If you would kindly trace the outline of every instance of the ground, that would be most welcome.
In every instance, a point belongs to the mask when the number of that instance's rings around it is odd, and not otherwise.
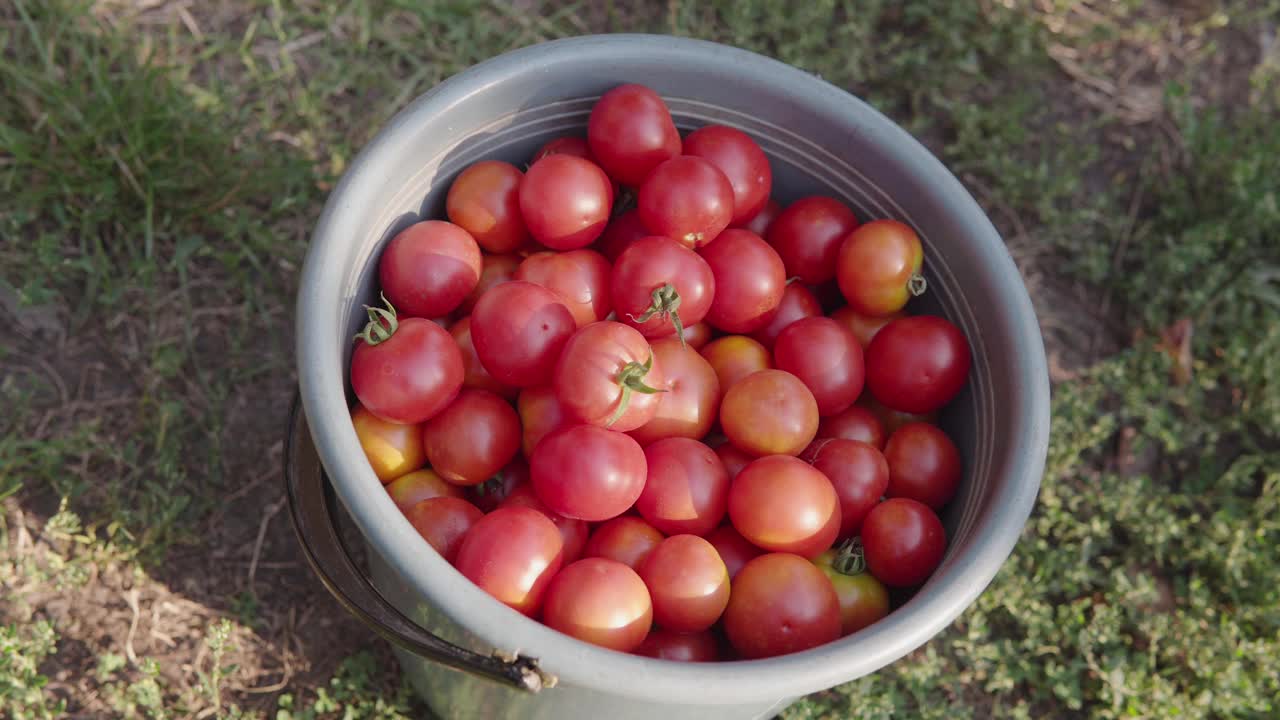
[[[281,441],[293,385],[292,296],[310,225],[344,165],[392,112],[451,73],[507,49],[569,34],[639,30],[703,37],[752,48],[812,71],[864,97],[921,138],[963,180],[1001,228],[1039,310],[1055,385],[1053,440],[1039,504],[1016,552],[988,591],[947,632],[884,672],[802,700],[785,718],[980,717],[1276,717],[1280,701],[1280,389],[1280,50],[1276,2],[1015,0],[871,2],[457,2],[262,0],[17,0],[0,6],[0,332],[0,499],[0,714],[9,717],[421,717],[425,712],[401,683],[388,651],[326,596],[298,555],[281,494]]]

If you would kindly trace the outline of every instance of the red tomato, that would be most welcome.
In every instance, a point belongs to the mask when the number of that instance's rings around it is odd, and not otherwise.
[[[841,524],[838,537],[844,539],[857,534],[866,516],[885,494],[890,481],[890,468],[883,454],[871,445],[853,439],[816,439],[802,457],[828,478],[835,489],[841,508]]]
[[[640,446],[626,434],[586,424],[567,427],[547,436],[537,445],[530,462],[532,484],[540,499],[552,510],[567,517],[595,522],[609,519],[621,514],[631,507],[642,491],[646,480],[646,459]]]
[[[610,217],[613,200],[612,184],[601,168],[588,160],[565,154],[553,154],[540,159],[529,168],[520,187],[519,198],[521,213],[526,226],[534,239],[553,250],[571,250],[588,246],[601,235]]]
[[[746,134],[739,130],[721,125],[709,125],[696,130],[685,138],[683,144],[683,154],[700,157],[712,163],[726,176],[732,186],[734,210],[731,220],[734,224],[746,222],[758,214],[768,200],[772,184],[772,175],[769,161],[759,146]]]
[[[836,276],[836,263],[843,239],[857,227],[858,223],[852,211],[835,199],[821,196],[812,196],[795,201],[780,213],[768,229],[768,242],[775,248],[785,264],[787,275],[799,277],[806,284],[820,284]]]
[[[831,318],[840,323],[853,334],[864,350],[868,347],[872,339],[879,330],[892,321],[906,315],[902,311],[881,317],[868,316],[859,313],[851,307],[845,306],[838,309],[831,314]]]
[[[406,516],[417,531],[442,557],[451,563],[456,559],[457,552],[464,537],[471,528],[484,514],[474,505],[460,498],[444,496],[428,499],[418,503],[409,509]]]
[[[446,315],[458,307],[478,283],[481,272],[481,253],[475,239],[463,228],[448,222],[429,220],[413,224],[399,233],[388,243],[379,260],[379,280],[384,294],[391,304],[407,316],[432,318]]]
[[[786,273],[781,259],[775,251],[757,235],[745,230],[733,229],[724,232],[699,252],[712,269],[717,290],[705,320],[714,327],[728,333],[751,333],[767,325],[780,304],[786,284]]]
[[[730,599],[730,580],[724,563],[713,546],[703,538],[693,535],[683,534],[669,537],[653,550],[640,566],[639,573],[648,589],[653,602],[654,620],[660,627],[677,632],[698,632],[706,630],[719,619]]]
[[[583,552],[585,557],[602,557],[617,561],[636,569],[664,539],[663,534],[643,519],[629,515],[623,515],[604,522],[592,532]]]
[[[684,336],[685,344],[690,348],[696,350],[700,350],[708,344],[712,338],[712,331],[709,325],[704,322],[700,322],[685,328]]]
[[[596,244],[596,249],[607,259],[611,262],[616,262],[622,253],[631,244],[640,239],[652,235],[640,219],[639,215],[635,208],[622,213],[611,220]]]
[[[622,652],[630,652],[640,646],[649,632],[653,619],[653,608],[645,584],[631,567],[605,558],[586,558],[568,565],[555,576],[547,590],[542,619],[546,625],[579,640]]]
[[[588,122],[588,141],[592,154],[611,177],[628,186],[638,187],[659,164],[681,153],[681,139],[666,105],[656,92],[641,85],[627,83],[605,93],[593,107]]]
[[[586,140],[580,137],[572,136],[566,136],[553,139],[544,144],[534,155],[530,161],[532,164],[549,155],[562,154],[575,156],[595,162]]]
[[[538,497],[529,483],[515,485],[498,507],[526,507],[539,511],[551,520],[561,534],[562,548],[561,558],[564,564],[574,562],[582,555],[590,533],[590,529],[585,521],[565,517],[548,508]]]
[[[781,370],[761,370],[734,384],[725,394],[721,405],[720,416],[721,428],[732,443],[740,449],[758,456],[777,454],[797,456],[815,437],[818,425],[818,409],[812,393],[796,376]]]
[[[645,449],[647,464],[647,481],[636,503],[637,511],[658,530],[669,535],[683,534],[705,535],[717,526],[725,516],[730,480],[722,462],[714,451],[699,441],[687,438],[668,438],[654,443]]]
[[[755,457],[739,449],[730,443],[726,442],[715,449],[716,452],[725,466],[727,472],[731,480],[735,478],[739,474],[742,469],[755,460]]]
[[[653,629],[634,652],[639,655],[677,662],[714,662],[720,659],[719,641],[710,631],[695,633],[679,633],[663,629]]]
[[[549,385],[533,388],[526,388],[520,392],[517,402],[517,408],[523,427],[522,451],[526,458],[532,457],[533,451],[542,438],[554,431],[572,424],[570,416],[557,398],[553,387]]]
[[[855,405],[840,413],[823,418],[820,422],[817,438],[840,438],[865,442],[879,450],[883,449],[886,439],[886,433],[882,422],[873,411],[861,405]]]
[[[543,514],[530,508],[512,507],[498,509],[480,518],[464,537],[456,557],[455,566],[466,577],[499,601],[528,616],[536,616],[540,608],[548,585],[561,567],[562,537],[552,522]]]
[[[468,498],[480,509],[485,512],[489,512],[497,507],[513,492],[515,488],[527,484],[529,479],[529,472],[527,462],[518,456],[508,465],[483,483],[469,488]]]
[[[779,334],[794,322],[805,318],[822,316],[822,307],[813,293],[801,283],[791,282],[785,288],[777,310],[768,324],[750,335],[766,347],[772,349]]]
[[[468,316],[472,311],[475,304],[484,293],[494,286],[514,279],[515,273],[522,261],[522,257],[515,255],[484,255],[482,261],[482,269],[479,281],[473,290],[458,308],[459,312]]]
[[[733,212],[733,189],[728,179],[715,165],[701,158],[682,156],[668,160],[653,170],[640,187],[637,196],[637,209],[643,224],[655,233],[666,236],[689,248],[700,248],[711,242],[727,227]]]
[[[516,387],[530,387],[549,383],[561,351],[576,327],[572,314],[557,294],[539,285],[523,281],[513,281],[496,285],[477,302],[472,314],[471,334],[475,348],[483,366],[497,381]]]
[[[754,558],[740,570],[734,581],[733,592],[724,615],[724,629],[733,648],[744,657],[751,659],[777,656],[809,649],[837,639],[841,631],[841,618],[838,598],[832,584],[820,569],[802,557],[786,553],[771,553]]]
[[[755,461],[742,470],[732,483],[728,499],[728,513],[735,529],[746,539],[756,546],[769,551],[794,553],[812,558],[830,547],[839,533],[841,520],[839,499],[830,480],[820,472],[801,460],[787,456],[768,456]]]
[[[420,318],[397,319],[394,307],[388,305],[388,309],[368,308],[370,322],[358,337],[360,341],[352,353],[350,372],[352,388],[363,407],[384,421],[405,424],[419,423],[431,418],[451,402],[461,387],[464,376],[463,359],[459,348],[447,331],[434,322]]]
[[[861,532],[867,565],[872,574],[884,584],[894,587],[912,587],[925,581],[941,562],[946,546],[945,530],[937,516],[927,505],[907,498],[890,498],[875,506],[865,518]]]
[[[508,398],[515,397],[517,389],[499,382],[490,375],[480,361],[471,337],[471,317],[467,316],[456,322],[448,329],[457,344],[462,355],[464,368],[463,387],[489,391]]]
[[[647,338],[659,338],[683,331],[685,326],[700,322],[706,314],[715,293],[715,281],[709,266],[697,253],[665,237],[651,236],[633,242],[618,258],[612,270],[610,282],[612,306],[617,312],[619,321],[636,328]]]
[[[958,449],[948,436],[934,425],[916,422],[905,424],[891,435],[884,451],[888,472],[887,497],[904,497],[920,501],[937,511],[949,503],[956,493],[961,478],[961,457]]]
[[[466,486],[479,484],[495,474],[512,460],[520,449],[521,429],[517,413],[506,400],[488,391],[467,389],[461,392],[452,403],[428,422],[423,430],[423,444],[431,467],[447,481]]]
[[[653,417],[646,423],[629,434],[643,446],[664,438],[677,437],[701,439],[708,433],[717,419],[721,396],[718,377],[710,364],[694,348],[683,346],[674,336],[653,342],[651,347],[656,365],[661,368],[665,378],[665,391]]]
[[[722,396],[731,387],[744,378],[758,371],[773,368],[772,356],[768,349],[758,341],[746,336],[738,335],[731,335],[713,340],[700,351],[716,373]]]
[[[836,265],[840,288],[849,306],[859,313],[870,316],[887,316],[902,310],[911,296],[923,294],[926,282],[920,273],[923,257],[923,253],[919,238],[911,228],[898,221],[883,219],[869,222],[847,236],[840,247]]]
[[[623,432],[634,430],[653,418],[662,400],[666,381],[664,371],[644,337],[634,328],[612,321],[602,321],[580,328],[565,345],[555,370],[554,385],[559,402],[569,415],[577,420]]]
[[[814,562],[830,579],[838,598],[842,623],[841,635],[848,635],[870,625],[886,616],[889,611],[889,598],[887,588],[869,573],[862,571],[866,563],[859,557],[857,561],[858,568],[844,569],[844,565],[849,563],[845,556],[835,549],[824,552]],[[857,552],[862,553],[859,544]]]
[[[937,423],[937,412],[914,414],[891,409],[878,402],[870,393],[864,393],[856,405],[864,407],[876,417],[883,429],[885,442],[888,436],[907,423],[918,422]]]
[[[781,332],[774,347],[774,358],[778,369],[787,371],[799,378],[813,394],[820,415],[827,416],[839,413],[850,407],[862,392],[864,381],[864,366],[863,351],[852,334],[834,320],[824,317],[809,317],[795,322]]]
[[[915,414],[931,413],[943,407],[959,393],[967,378],[971,362],[968,342],[958,328],[939,316],[920,315],[898,319],[885,326],[873,339],[866,353],[866,379],[868,387],[875,399],[889,408]]]
[[[716,549],[726,566],[727,572],[732,580],[746,563],[753,558],[759,556],[763,551],[750,543],[730,525],[722,525],[705,537]]]
[[[402,513],[407,513],[413,506],[427,499],[438,497],[462,497],[463,493],[462,488],[445,481],[431,469],[422,469],[402,476],[386,485],[386,490],[393,501]]]
[[[421,444],[421,425],[391,423],[380,419],[358,404],[352,411],[352,422],[362,448],[376,475],[384,484],[421,467],[427,460]],[[718,405],[718,392],[716,399]]]
[[[744,223],[733,223],[731,227],[744,229],[752,232],[762,237],[766,236],[768,230],[772,223],[782,211],[781,207],[776,201],[769,199],[760,211]]]
[[[570,311],[578,327],[604,319],[610,312],[609,288],[610,264],[602,255],[592,250],[581,249],[559,253],[545,251],[532,254],[525,259],[516,272],[516,279],[536,283],[555,292]]]
[[[446,212],[449,220],[469,232],[482,249],[491,253],[509,253],[520,249],[528,242],[529,235],[520,212],[518,196],[523,173],[513,165],[502,161],[486,160],[471,165],[460,174],[450,187],[446,199]]]

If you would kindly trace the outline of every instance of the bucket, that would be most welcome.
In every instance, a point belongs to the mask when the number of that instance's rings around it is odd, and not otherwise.
[[[441,718],[735,720],[771,717],[796,698],[876,671],[919,647],[954,620],[985,588],[1013,549],[1035,500],[1046,452],[1049,423],[1048,374],[1038,325],[1020,276],[995,228],[955,177],[909,134],[860,100],[808,73],[756,54],[718,44],[663,36],[609,35],[560,40],[514,51],[471,68],[434,88],[399,113],[357,157],[332,193],[314,232],[302,275],[297,308],[297,358],[301,397],[288,444],[286,476],[295,526],[313,568],[344,605],[394,645],[406,676]],[[378,252],[399,230],[421,219],[443,217],[446,189],[461,170],[480,159],[503,159],[522,167],[544,141],[567,134],[584,134],[591,106],[604,91],[629,81],[650,86],[665,98],[682,133],[712,122],[739,128],[754,138],[772,160],[775,198],[783,204],[809,194],[828,194],[848,204],[861,219],[891,217],[915,227],[924,244],[928,293],[912,302],[912,311],[942,314],[958,326],[972,344],[973,360],[968,386],[939,419],[962,453],[965,481],[943,515],[949,545],[941,565],[919,591],[880,622],[833,643],[772,659],[715,663],[678,663],[619,653],[573,639],[517,613],[472,584],[425,543],[393,503],[365,459],[349,417],[348,365],[355,334],[367,319],[362,304],[375,304]],[[368,551],[370,576],[361,574],[335,525],[344,508]]]

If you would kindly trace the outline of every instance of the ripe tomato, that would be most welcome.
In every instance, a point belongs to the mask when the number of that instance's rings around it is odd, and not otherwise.
[[[523,261],[516,273],[516,279],[536,283],[555,292],[570,311],[578,327],[604,319],[610,312],[609,284],[610,268],[609,262],[601,255],[593,250],[580,249],[559,253],[545,251],[532,254]]]
[[[822,418],[817,434],[817,438],[840,438],[864,442],[880,450],[884,448],[886,433],[882,422],[872,410],[861,405],[855,405],[837,414]]]
[[[713,450],[697,440],[682,437],[664,439],[650,445],[644,450],[647,461],[647,481],[636,503],[637,511],[658,530],[669,535],[683,534],[704,535],[719,525],[725,516],[730,480],[722,462]]]
[[[831,547],[839,532],[841,520],[839,499],[831,482],[826,476],[803,461],[787,456],[768,456],[755,461],[742,470],[732,483],[728,499],[728,512],[734,528],[747,540],[758,547],[772,552],[787,552],[812,557]]]
[[[636,654],[665,660],[680,662],[714,662],[720,660],[720,651],[718,639],[709,631],[694,633],[679,633],[663,629],[654,629],[634,651]]]
[[[820,284],[836,276],[836,263],[843,239],[857,227],[858,223],[852,211],[834,198],[813,196],[797,200],[780,213],[769,228],[767,238],[783,260],[788,276],[795,276],[809,284]]]
[[[834,320],[824,317],[812,317],[802,319],[790,325],[780,333],[774,348],[774,358],[778,369],[787,371],[799,378],[813,394],[820,415],[827,416],[841,412],[850,407],[862,392],[864,381],[864,366],[863,351],[852,334]]]
[[[596,244],[596,249],[607,259],[612,263],[617,261],[624,250],[637,240],[652,235],[640,219],[639,215],[635,208],[622,213],[611,220]]]
[[[684,346],[673,336],[653,342],[652,347],[655,364],[662,369],[665,379],[665,391],[653,417],[646,423],[629,434],[643,446],[665,438],[680,437],[701,439],[708,433],[717,419],[721,396],[718,377],[710,364],[693,348]]]
[[[653,608],[645,584],[633,569],[621,563],[603,558],[586,558],[568,565],[555,576],[547,590],[542,619],[549,627],[583,641],[622,652],[630,652],[640,646],[649,632],[653,621]]]
[[[866,352],[866,375],[867,385],[875,399],[889,408],[915,414],[929,413],[940,409],[958,394],[966,380],[971,362],[968,342],[958,328],[943,318],[936,316],[923,315],[901,318],[886,325],[873,339]]]
[[[569,416],[579,421],[610,428],[622,432],[634,430],[652,419],[662,400],[666,380],[661,364],[657,362],[648,342],[637,330],[617,322],[601,321],[581,328],[565,344],[554,373],[554,385],[559,402]]]
[[[546,143],[535,153],[530,161],[530,165],[549,155],[562,154],[575,156],[595,162],[586,140],[580,137],[572,136],[565,136],[550,140]]]
[[[528,242],[529,235],[520,212],[518,196],[523,173],[513,165],[502,161],[486,160],[471,165],[458,176],[450,187],[446,199],[446,212],[449,220],[470,233],[482,249],[491,253],[509,253],[520,249]]]
[[[463,494],[462,488],[447,482],[431,469],[422,469],[402,476],[386,485],[386,490],[393,501],[402,513],[406,513],[415,505],[427,499],[438,497],[454,497],[461,498]]]
[[[730,578],[735,578],[740,569],[751,559],[760,555],[763,551],[750,543],[731,525],[723,525],[706,536],[707,540],[715,547],[725,565]]]
[[[863,315],[852,308],[846,305],[833,312],[830,317],[840,323],[853,334],[863,349],[867,348],[875,334],[888,323],[906,315],[901,311],[881,317]]]
[[[864,393],[857,403],[873,414],[883,429],[885,442],[888,436],[907,423],[918,422],[937,423],[937,413],[933,412],[921,414],[914,414],[888,408],[881,404],[869,393]]]
[[[528,616],[536,616],[541,607],[546,588],[561,566],[562,540],[554,524],[542,513],[524,506],[498,509],[480,518],[464,537],[454,563],[459,572],[499,601]]]
[[[618,320],[638,329],[646,338],[659,338],[674,334],[683,334],[685,326],[700,322],[706,314],[715,293],[715,281],[709,266],[697,253],[665,237],[651,236],[637,240],[621,253],[613,267],[609,282],[613,308],[618,312]]]
[[[666,161],[653,170],[640,187],[637,196],[637,209],[643,224],[655,233],[668,237],[689,248],[703,247],[714,240],[728,225],[733,213],[733,187],[725,176],[715,165],[701,158],[690,156],[679,156]]]
[[[762,343],[749,337],[741,335],[730,335],[713,340],[700,351],[716,373],[722,396],[731,387],[744,378],[758,371],[773,368],[771,353]]]
[[[868,512],[877,504],[885,494],[890,482],[890,468],[883,454],[873,446],[860,441],[843,439],[819,439],[814,442],[802,457],[825,475],[834,487],[841,509],[841,522],[838,538],[848,538],[857,534]]]
[[[496,508],[513,492],[515,488],[527,484],[529,480],[529,473],[527,461],[517,456],[511,463],[483,483],[469,488],[468,497],[478,508],[485,512],[489,512]]]
[[[925,289],[924,277],[920,274],[923,252],[918,236],[909,226],[894,220],[883,219],[873,221],[861,226],[844,238],[834,265],[841,290],[850,307],[862,314],[872,316],[886,316],[900,311],[912,295],[920,295]]]
[[[481,272],[481,253],[475,239],[463,228],[448,222],[429,220],[413,224],[399,233],[388,243],[379,260],[379,279],[383,292],[392,305],[407,316],[432,318],[446,315],[458,307],[478,283]]]
[[[865,518],[861,532],[867,565],[872,574],[884,584],[894,587],[912,587],[925,581],[940,563],[944,553],[946,542],[944,529],[936,514],[927,505],[907,498],[890,498],[875,506]]]
[[[538,511],[551,520],[561,534],[562,544],[561,558],[564,564],[574,562],[582,555],[590,533],[590,529],[585,521],[565,517],[548,508],[538,497],[528,482],[514,486],[498,507],[527,507]]]
[[[733,229],[724,232],[699,252],[711,267],[715,280],[716,292],[706,318],[707,322],[717,329],[729,333],[751,333],[767,325],[780,304],[786,284],[786,273],[781,259],[775,251],[757,235],[745,230]]]
[[[782,211],[781,206],[775,201],[770,198],[758,213],[744,223],[732,223],[732,227],[748,230],[762,237],[766,237],[767,232],[772,223]]]
[[[610,217],[613,200],[612,184],[601,168],[588,160],[565,154],[553,154],[540,159],[529,168],[519,189],[519,203],[524,223],[535,240],[554,250],[570,250],[585,247],[597,239],[603,231]]]
[[[724,615],[724,627],[729,641],[737,652],[749,659],[771,657],[805,650],[837,639],[842,631],[838,598],[832,584],[820,569],[803,557],[786,553],[771,553],[754,558],[740,570],[734,581],[733,592]]]
[[[457,552],[464,537],[471,528],[484,514],[474,505],[461,498],[444,496],[424,500],[411,507],[405,515],[417,531],[441,556],[451,563],[456,559]]]
[[[444,479],[455,484],[466,486],[479,484],[495,474],[512,460],[520,449],[521,429],[517,413],[506,400],[488,391],[467,389],[461,392],[453,402],[429,421],[423,430],[423,444],[431,467]]]
[[[549,385],[532,388],[527,388],[521,391],[517,400],[517,407],[523,429],[522,444],[522,452],[526,458],[530,458],[541,439],[551,432],[572,424],[570,416],[557,398],[553,387]]]
[[[554,511],[567,517],[595,522],[609,519],[621,514],[631,507],[642,491],[646,480],[646,459],[640,446],[627,435],[594,425],[583,424],[566,427],[547,436],[536,446],[530,462],[532,485],[541,500]]]
[[[841,635],[851,634],[876,622],[889,613],[889,598],[887,588],[865,570],[865,562],[861,556],[861,546],[858,542],[847,549],[843,547],[826,551],[816,559],[815,563],[830,579],[838,598],[842,622]]]
[[[458,311],[464,315],[469,315],[472,311],[475,304],[484,293],[494,286],[514,279],[515,273],[522,261],[522,257],[515,255],[484,255],[482,259],[482,271],[476,286],[459,307]]]
[[[643,519],[629,515],[623,515],[604,522],[591,533],[583,552],[584,557],[602,557],[614,560],[636,569],[663,540],[664,535]]]
[[[549,383],[561,351],[576,328],[572,314],[557,294],[539,285],[523,281],[513,281],[496,285],[477,302],[472,314],[471,332],[474,345],[483,366],[497,381],[516,387],[530,387]]]
[[[731,220],[734,224],[746,222],[758,214],[768,200],[772,185],[772,175],[769,161],[759,146],[746,134],[739,130],[721,125],[709,125],[696,130],[685,138],[683,144],[683,154],[700,157],[712,163],[726,176],[732,186],[734,210]]]
[[[904,425],[891,435],[884,451],[888,472],[887,497],[904,497],[920,501],[937,511],[949,503],[956,493],[961,478],[961,458],[957,447],[945,433],[934,425],[916,422]]]
[[[609,175],[624,185],[638,187],[658,164],[681,154],[682,143],[666,104],[656,92],[642,85],[625,84],[606,92],[593,107],[588,122],[588,141],[592,154]]]
[[[362,448],[376,475],[384,484],[421,467],[427,460],[421,444],[421,425],[391,423],[380,419],[358,404],[352,411],[352,422]]]
[[[805,318],[822,316],[822,308],[816,296],[801,283],[791,282],[785,288],[777,310],[768,324],[753,333],[751,337],[769,349],[773,349],[778,335],[791,324]]]
[[[465,316],[449,327],[449,333],[454,339],[458,346],[462,356],[464,368],[463,387],[489,391],[507,398],[515,397],[517,389],[499,382],[491,376],[480,361],[471,337],[471,316]]]
[[[376,416],[386,421],[404,424],[420,423],[431,418],[454,399],[462,385],[464,370],[461,352],[449,333],[432,321],[420,318],[397,319],[394,307],[388,304],[387,309],[366,307],[370,318],[351,357],[350,373],[352,389],[362,405]]]
[[[724,563],[713,546],[703,538],[688,534],[670,536],[653,550],[640,566],[639,573],[648,589],[653,602],[654,620],[660,627],[677,632],[698,632],[706,630],[719,619],[730,599],[730,580]]]
[[[776,454],[797,456],[815,437],[818,425],[818,408],[811,391],[795,376],[782,370],[761,370],[734,384],[725,394],[721,405],[720,420],[722,429],[731,442],[740,449],[758,456]]]
[[[731,480],[737,477],[742,469],[755,460],[755,457],[739,449],[730,443],[727,442],[714,449],[724,465]]]
[[[694,350],[700,350],[708,344],[712,338],[712,331],[709,325],[704,322],[700,322],[685,328],[684,335],[685,344],[690,348]]]

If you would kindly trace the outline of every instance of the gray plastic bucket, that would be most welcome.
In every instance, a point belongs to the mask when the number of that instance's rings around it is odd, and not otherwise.
[[[1025,287],[998,233],[966,190],[925,148],[891,121],[849,94],[805,72],[750,52],[705,42],[660,36],[612,35],[561,40],[515,51],[468,69],[436,87],[399,113],[355,160],[331,196],[316,228],[304,267],[297,307],[297,354],[302,408],[288,455],[294,518],[310,559],[340,601],[396,643],[403,670],[432,708],[444,718],[744,719],[770,717],[796,698],[873,672],[911,652],[952,622],[990,582],[1013,548],[1035,501],[1045,457],[1049,424],[1048,380],[1041,336]],[[665,97],[682,132],[711,122],[732,125],[754,136],[771,158],[777,199],[784,203],[815,192],[846,201],[861,218],[892,217],[916,227],[925,243],[928,292],[912,309],[944,314],[962,329],[974,347],[969,386],[940,420],[963,451],[966,481],[943,517],[950,544],[942,564],[920,591],[883,621],[844,639],[808,651],[766,660],[686,665],[619,653],[577,641],[509,609],[470,583],[425,544],[393,504],[365,460],[349,419],[347,372],[353,336],[365,317],[361,305],[374,302],[377,253],[400,228],[423,217],[442,217],[445,192],[456,173],[477,160],[494,157],[522,165],[542,142],[562,134],[583,133],[591,105],[602,92],[625,81],[647,84]],[[335,540],[324,474],[367,545],[374,592]],[[534,687],[553,678],[557,684],[534,693],[514,686]],[[427,632],[466,650],[450,649]]]

